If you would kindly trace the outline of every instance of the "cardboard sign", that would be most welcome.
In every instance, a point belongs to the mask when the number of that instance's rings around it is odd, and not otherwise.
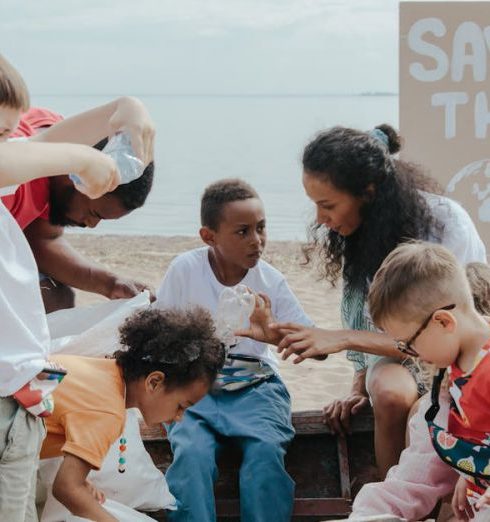
[[[490,2],[401,2],[400,7],[400,132],[405,141],[402,158],[424,166],[429,173],[439,181],[448,196],[460,202],[472,217],[485,244],[490,248]]]

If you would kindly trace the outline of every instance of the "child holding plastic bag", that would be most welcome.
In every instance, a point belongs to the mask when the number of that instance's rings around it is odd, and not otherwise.
[[[238,445],[243,454],[240,470],[240,507],[242,520],[249,522],[265,521],[286,522],[291,519],[294,496],[294,483],[283,466],[286,449],[294,434],[292,426],[289,393],[279,375],[276,359],[266,343],[245,339],[237,339],[230,348],[223,373],[218,379],[214,390],[197,406],[189,409],[181,424],[168,426],[168,436],[175,459],[165,475],[172,492],[182,504],[182,509],[168,514],[172,522],[213,522],[216,518],[213,484],[217,475],[216,457],[226,440]],[[270,306],[277,319],[312,325],[281,273],[261,259],[266,240],[266,222],[263,204],[255,190],[241,179],[225,179],[213,183],[205,189],[201,202],[201,237],[207,246],[186,252],[173,260],[157,293],[157,306],[185,308],[197,304],[207,307],[220,325],[220,296],[231,295],[227,306],[233,306],[233,295],[243,301],[247,294],[231,290],[239,284],[270,296]]]
[[[113,442],[119,438],[119,457],[114,464],[119,473],[132,472],[125,467],[126,441],[123,430],[127,408],[138,407],[147,425],[179,421],[187,407],[196,403],[207,393],[224,359],[223,347],[215,336],[213,323],[209,315],[200,307],[184,312],[165,310],[145,310],[137,312],[126,320],[120,330],[122,349],[116,352],[113,359],[103,359],[70,355],[56,355],[51,358],[69,370],[62,386],[55,391],[56,410],[46,423],[48,433],[41,452],[41,458],[64,457],[53,484],[53,495],[74,515],[98,522],[113,522],[117,519],[106,511],[100,501],[104,499],[99,492],[95,492],[86,481],[90,469],[99,469],[105,456]]]

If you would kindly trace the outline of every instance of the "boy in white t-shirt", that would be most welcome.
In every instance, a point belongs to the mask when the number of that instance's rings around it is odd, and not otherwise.
[[[216,520],[213,484],[217,477],[216,457],[224,441],[231,440],[242,449],[243,458],[240,470],[240,499],[241,519],[248,522],[263,521],[286,522],[291,518],[294,495],[294,483],[284,468],[284,457],[287,446],[294,434],[291,422],[290,399],[288,392],[278,373],[276,358],[266,344],[248,339],[241,339],[230,351],[231,356],[249,356],[272,368],[272,375],[265,381],[233,391],[217,390],[209,394],[198,404],[188,409],[181,423],[169,426],[168,435],[175,458],[166,475],[170,489],[181,504],[179,511],[169,514],[170,521],[205,522]],[[206,189],[201,201],[201,224],[200,235],[207,246],[181,254],[172,262],[157,293],[157,306],[185,308],[194,305],[200,305],[208,309],[215,318],[220,294],[227,287],[243,284],[255,292],[267,294],[271,299],[272,312],[277,320],[296,321],[306,325],[312,324],[280,272],[261,259],[266,239],[266,225],[263,205],[256,192],[249,184],[237,179],[217,181]]]

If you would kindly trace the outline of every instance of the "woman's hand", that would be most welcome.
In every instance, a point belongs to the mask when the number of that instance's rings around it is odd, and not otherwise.
[[[452,508],[455,515],[457,519],[463,521],[467,521],[474,517],[474,513],[473,509],[470,504],[467,497],[467,482],[464,477],[460,477],[456,485],[453,496],[452,501]]]
[[[293,362],[297,364],[308,358],[323,359],[331,354],[339,352],[347,348],[348,344],[347,339],[347,330],[327,330],[290,323],[280,323],[276,324],[271,324],[270,328],[280,333],[283,337],[278,346],[278,352],[282,354],[283,361],[294,354],[296,357]]]
[[[117,100],[117,106],[109,121],[109,125],[113,135],[119,131],[125,131],[130,135],[131,143],[137,157],[141,159],[146,167],[153,159],[153,155],[155,131],[154,125],[146,108],[140,100],[130,97],[124,97]]]
[[[356,414],[370,403],[367,395],[360,392],[353,391],[348,396],[343,399],[334,401],[323,408],[324,421],[334,432],[344,434],[350,432],[350,420],[351,416]]]

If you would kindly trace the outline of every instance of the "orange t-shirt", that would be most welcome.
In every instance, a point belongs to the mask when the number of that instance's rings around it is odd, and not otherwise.
[[[48,458],[60,456],[64,453],[73,455],[87,462],[95,469],[99,469],[110,447],[122,432],[126,417],[125,394],[125,385],[121,370],[114,359],[106,359],[68,355],[54,355],[49,359],[62,365],[69,372],[53,393],[55,404],[54,413],[46,419],[47,436],[41,449],[41,458]]]

